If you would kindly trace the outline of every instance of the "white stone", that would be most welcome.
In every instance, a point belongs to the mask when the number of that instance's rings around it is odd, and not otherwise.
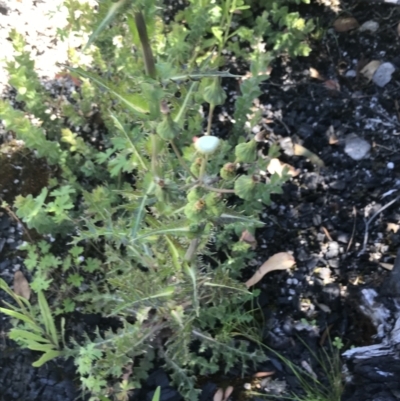
[[[344,150],[346,154],[354,160],[360,160],[366,157],[370,150],[371,146],[368,142],[354,134],[351,134],[346,137],[345,144],[345,148]]]
[[[373,82],[378,86],[380,87],[384,87],[387,83],[389,83],[392,77],[392,75],[395,70],[395,68],[393,64],[388,62],[385,62],[380,65],[374,74],[372,78]]]
[[[368,31],[371,32],[375,32],[377,31],[379,27],[379,23],[375,21],[370,20],[365,22],[360,26],[359,31],[362,32]]]

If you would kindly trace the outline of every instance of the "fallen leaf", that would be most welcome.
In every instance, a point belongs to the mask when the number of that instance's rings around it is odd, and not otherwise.
[[[372,60],[372,61],[365,65],[363,69],[360,71],[362,75],[368,79],[369,81],[372,80],[373,75],[382,63],[381,61],[377,60]]]
[[[333,126],[331,125],[328,129],[326,133],[327,137],[328,135],[329,145],[334,145],[338,143],[339,142],[338,137]]]
[[[29,300],[29,299],[31,295],[31,290],[29,284],[27,280],[21,271],[16,271],[14,275],[14,281],[13,285],[14,291],[17,295]]]
[[[282,176],[283,171],[286,166],[288,170],[288,174],[294,177],[298,176],[300,174],[300,170],[296,169],[292,166],[289,165],[285,163],[280,162],[280,160],[276,158],[272,158],[274,159],[271,159],[267,167],[267,171],[272,175],[272,174],[276,173],[280,176]]]
[[[400,37],[400,21],[397,26],[397,33]]]
[[[262,378],[271,376],[276,373],[274,372],[276,371],[271,371],[269,372],[258,372],[253,375],[254,378]]]
[[[338,32],[347,32],[351,30],[355,29],[359,27],[358,21],[353,17],[340,17],[334,21],[333,25],[334,29]]]
[[[280,252],[270,257],[267,261],[263,263],[260,267],[255,273],[245,284],[248,288],[254,285],[258,282],[268,273],[275,270],[285,270],[290,268],[296,263],[294,257],[290,253],[284,252]]]
[[[387,223],[386,228],[387,231],[392,231],[396,234],[400,227],[398,224],[392,223]]]
[[[220,388],[219,388],[214,395],[213,400],[214,401],[223,401],[224,397],[224,390]]]
[[[301,145],[297,144],[294,144],[294,155],[306,157],[307,158],[313,163],[320,167],[324,167],[324,163],[318,156]]]
[[[232,386],[229,386],[224,390],[221,388],[218,389],[213,398],[213,401],[228,401],[228,400],[234,389]]]
[[[228,386],[225,390],[224,399],[223,401],[228,401],[228,400],[234,389],[232,386]]]
[[[340,84],[335,80],[326,80],[324,83],[325,88],[331,91],[340,92]]]
[[[380,262],[379,265],[385,269],[391,271],[393,269],[394,265],[394,264],[387,263],[383,262]]]
[[[311,67],[309,69],[310,77],[316,79],[321,80],[323,81],[324,79],[319,72],[315,68]]]
[[[66,78],[70,79],[76,87],[77,86],[81,86],[82,82],[80,79],[73,76],[67,72],[60,72],[55,75],[55,79]]]
[[[257,246],[257,242],[255,237],[247,230],[244,230],[240,238],[240,241],[242,241],[250,245],[253,250],[255,250]]]

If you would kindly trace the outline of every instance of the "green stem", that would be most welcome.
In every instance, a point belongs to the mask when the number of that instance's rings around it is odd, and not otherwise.
[[[196,180],[199,179],[191,172],[186,163],[180,154],[180,153],[173,140],[171,140],[170,143],[173,150],[183,168]]]
[[[147,31],[145,20],[142,12],[135,12],[134,15],[136,25],[141,44],[143,53],[146,74],[152,78],[152,79],[156,79],[157,74],[155,64],[153,53],[150,44],[148,36]]]
[[[202,186],[202,187],[207,190],[214,192],[221,193],[230,193],[234,194],[235,192],[235,190],[231,189],[225,189],[212,187],[205,185]]]
[[[202,182],[206,171],[206,168],[208,160],[208,156],[206,155],[205,155],[202,160],[202,163],[200,168],[199,181]]]
[[[211,104],[210,105],[208,117],[208,121],[206,134],[204,135],[210,135],[211,132],[212,118],[213,113],[215,106]],[[217,79],[219,78],[214,78]]]

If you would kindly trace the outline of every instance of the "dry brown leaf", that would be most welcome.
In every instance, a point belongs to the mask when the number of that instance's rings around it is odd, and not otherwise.
[[[254,378],[262,378],[271,376],[276,373],[274,372],[276,371],[271,371],[269,372],[258,372],[253,375]]]
[[[372,60],[372,61],[365,65],[363,69],[360,71],[362,75],[368,79],[369,80],[371,80],[374,74],[379,67],[382,63],[381,61],[377,60]]]
[[[288,174],[294,177],[298,176],[300,174],[300,170],[295,169],[293,166],[280,162],[280,160],[276,158],[272,158],[274,159],[271,159],[267,167],[267,171],[272,175],[272,174],[276,173],[280,176],[282,176],[283,171],[286,166],[288,169]]]
[[[392,232],[397,233],[400,227],[398,224],[392,223],[388,222],[390,223],[387,223],[386,230],[389,231],[394,231]]]
[[[224,390],[221,388],[219,388],[214,395],[213,400],[214,401],[223,401],[224,397]]]
[[[240,238],[240,241],[242,241],[252,246],[251,247],[254,251],[257,247],[257,243],[256,239],[248,230],[244,230]]]
[[[397,33],[400,37],[400,21],[397,26]]]
[[[389,263],[381,262],[380,261],[379,265],[387,270],[391,271],[393,269],[394,265]]]
[[[225,390],[224,399],[223,401],[228,401],[228,400],[234,389],[232,386],[228,386]]]
[[[333,25],[334,29],[338,32],[347,32],[351,30],[355,29],[359,27],[358,21],[353,17],[340,17],[334,21]]]
[[[331,125],[328,129],[326,133],[326,134],[328,137],[329,145],[334,145],[338,143],[339,141],[338,137],[333,126]]]
[[[225,390],[225,391],[221,388],[218,389],[213,398],[213,401],[228,401],[228,400],[234,389],[232,386],[228,386]]]
[[[258,282],[268,273],[275,270],[285,270],[290,268],[296,263],[294,257],[290,254],[286,252],[281,252],[272,256],[265,262],[261,266],[249,280],[245,284],[248,288],[254,285]]]
[[[318,156],[301,145],[297,144],[294,144],[294,155],[301,156],[303,156],[307,158],[313,163],[320,167],[324,167],[324,163]]]
[[[321,80],[323,81],[324,79],[319,72],[315,68],[311,67],[309,69],[310,77],[316,79]]]
[[[325,88],[331,91],[338,92],[340,92],[340,84],[335,80],[326,80],[324,83]]]
[[[14,291],[17,295],[29,300],[29,299],[31,295],[31,290],[29,284],[27,280],[21,271],[16,271],[14,275],[14,280],[13,287]]]

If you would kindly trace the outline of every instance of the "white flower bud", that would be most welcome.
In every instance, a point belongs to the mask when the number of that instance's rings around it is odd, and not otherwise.
[[[205,155],[208,155],[213,153],[218,148],[219,144],[220,141],[218,137],[213,136],[209,135],[206,135],[199,138],[195,137],[194,140],[196,150]]]

